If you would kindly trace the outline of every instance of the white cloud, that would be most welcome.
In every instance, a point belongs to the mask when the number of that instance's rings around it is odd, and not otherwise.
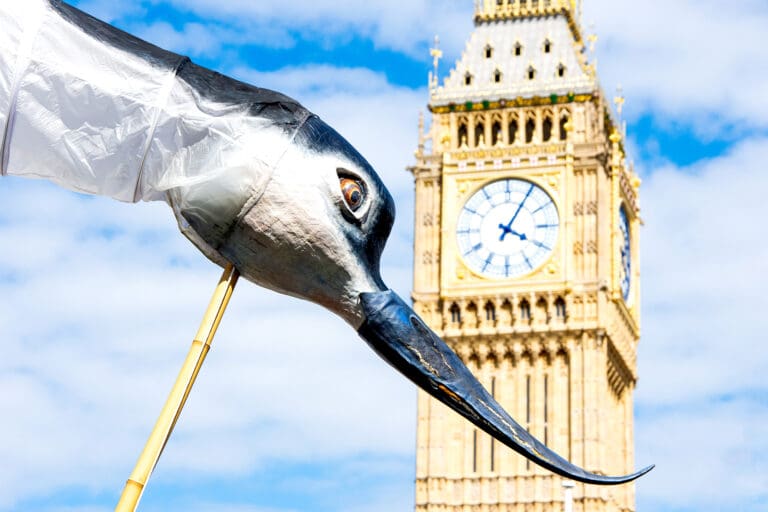
[[[105,200],[85,201],[64,191],[3,179],[2,203],[9,206],[19,202],[41,205],[37,213],[19,216],[4,207],[0,229],[4,259],[1,268],[17,277],[0,285],[0,294],[12,298],[0,311],[4,356],[0,364],[0,417],[7,418],[0,427],[4,442],[0,447],[0,508],[7,509],[19,500],[74,486],[99,491],[118,488],[127,476],[183,358],[219,273],[176,232],[170,210],[162,205],[122,205]],[[413,443],[414,389],[377,358],[345,323],[319,308],[270,293],[243,281],[239,286],[203,373],[158,471],[179,475],[245,475],[271,460],[332,459],[362,452],[408,454]],[[124,236],[84,241],[81,235],[105,225],[121,225]],[[142,244],[148,229],[159,232],[158,243]],[[186,261],[182,267],[168,267],[169,260]],[[39,248],[34,239],[56,241]],[[19,239],[18,233],[35,233]]]
[[[222,45],[236,37],[236,33],[197,23],[187,23],[179,30],[175,29],[169,22],[160,21],[148,25],[135,27],[135,35],[166,49],[193,56],[213,56],[221,50]]]
[[[639,509],[692,511],[715,510],[764,511],[768,503],[768,474],[765,461],[768,456],[768,442],[764,433],[764,426],[768,420],[768,408],[762,400],[737,399],[729,401],[714,401],[702,407],[684,407],[670,408],[660,413],[639,417],[637,423],[637,442],[643,457],[658,463],[656,469],[639,481],[637,486]]]
[[[652,112],[669,123],[682,122],[704,139],[737,137],[754,127],[767,128],[768,104],[760,99],[760,92],[768,87],[768,47],[759,43],[768,24],[768,6],[758,0],[740,0],[726,4],[715,0],[670,2],[654,0],[640,4],[627,0],[586,0],[584,19],[586,32],[593,23],[601,39],[597,44],[601,79],[610,94],[618,84],[623,84],[628,100],[626,111],[630,119]],[[172,20],[160,20],[148,26],[133,24],[132,29],[156,43],[193,56],[213,56],[226,44],[253,44],[280,48],[292,46],[298,37],[332,48],[358,38],[371,40],[377,48],[390,49],[426,61],[433,35],[440,35],[446,54],[442,74],[461,53],[472,26],[472,1],[422,0],[408,2],[333,0],[260,1],[240,0],[145,0],[139,4],[129,2],[86,0],[79,7],[111,21],[156,4],[169,5],[182,12],[191,12],[206,22],[186,24],[177,30],[168,25]]]
[[[764,443],[763,426],[768,418],[768,390],[764,377],[768,371],[768,349],[765,345],[768,319],[764,313],[765,291],[768,286],[768,243],[762,223],[767,214],[762,192],[768,184],[764,163],[768,157],[767,140],[754,138],[736,147],[729,154],[682,169],[670,166],[651,173],[642,188],[644,227],[641,243],[643,248],[643,334],[639,348],[640,382],[636,398],[639,408],[636,446],[638,463],[657,462],[657,469],[638,484],[638,499],[649,508],[678,507],[682,510],[763,510],[765,503],[768,445]]]
[[[768,5],[758,0],[737,0],[726,4],[715,0],[686,0],[678,1],[652,0],[640,3],[627,0],[586,0],[585,24],[594,23],[601,40],[597,43],[601,80],[610,94],[618,84],[623,84],[628,98],[627,111],[631,117],[650,112],[690,126],[704,138],[732,138],[734,134],[721,132],[726,129],[738,136],[755,127],[766,128],[768,124],[768,103],[760,99],[760,92],[768,89],[768,48],[762,43],[768,20]]]
[[[71,3],[80,9],[99,19],[110,23],[128,16],[141,16],[146,13],[146,9],[142,2],[118,0],[73,0]]]
[[[471,2],[458,3],[450,0],[420,0],[394,3],[386,0],[372,0],[365,2],[349,0],[284,1],[276,0],[262,0],[258,2],[247,0],[231,0],[224,2],[213,0],[155,0],[151,3],[167,3],[182,11],[190,11],[207,20],[225,21],[246,28],[251,40],[270,47],[275,42],[259,32],[263,28],[268,28],[271,36],[281,29],[285,35],[297,34],[309,39],[332,44],[358,37],[372,40],[377,47],[391,49],[413,55],[425,50],[434,35],[462,30],[465,34],[471,27]],[[455,47],[455,38],[450,38],[448,44],[448,49],[456,53],[463,45],[463,40]],[[277,38],[281,47],[284,38]]]
[[[397,90],[388,81],[386,76],[382,73],[378,73],[367,68],[349,68],[327,65],[317,65],[312,64],[299,67],[288,66],[276,72],[264,72],[248,68],[234,69],[233,75],[248,82],[264,87],[280,91],[304,101],[342,94],[367,97],[373,94],[387,94]],[[412,90],[402,89],[412,94]]]
[[[658,170],[647,179],[642,190],[645,229],[642,234],[643,255],[644,339],[641,348],[644,377],[639,396],[642,402],[672,404],[757,389],[767,390],[760,376],[768,372],[768,349],[763,347],[764,334],[768,329],[768,318],[762,313],[768,277],[768,243],[762,221],[767,216],[762,192],[768,184],[765,162],[768,155],[766,139],[745,141],[727,155],[683,169],[671,167]]]

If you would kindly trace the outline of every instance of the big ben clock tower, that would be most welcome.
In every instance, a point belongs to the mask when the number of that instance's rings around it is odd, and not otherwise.
[[[639,339],[638,202],[639,181],[625,161],[622,133],[585,55],[578,0],[484,0],[476,2],[475,27],[463,54],[441,86],[433,75],[429,106],[432,116],[429,130],[422,131],[413,171],[416,192],[414,300],[416,310],[453,348],[503,407],[536,437],[575,464],[600,474],[627,474],[633,470],[633,392],[637,380],[636,351]],[[497,443],[455,413],[421,392],[419,397],[416,512],[561,512],[570,493],[575,512],[634,511],[634,485],[603,487],[567,483]]]

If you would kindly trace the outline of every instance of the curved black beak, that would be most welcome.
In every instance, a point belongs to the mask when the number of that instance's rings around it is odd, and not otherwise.
[[[649,472],[655,466],[650,466],[634,474],[620,477],[611,477],[594,474],[572,464],[552,451],[532,436],[509,416],[482,386],[454,352],[432,331],[398,295],[391,291],[360,294],[361,305],[366,319],[358,331],[360,335],[377,353],[414,383],[492,436],[535,463],[561,476],[584,483],[610,485],[629,482]]]

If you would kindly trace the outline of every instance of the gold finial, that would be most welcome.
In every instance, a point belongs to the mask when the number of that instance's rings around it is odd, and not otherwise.
[[[439,81],[439,64],[440,60],[443,56],[443,52],[439,47],[439,37],[435,34],[434,42],[434,46],[430,50],[430,54],[433,59],[433,70],[431,74],[430,81],[430,87],[434,89],[437,88]]]
[[[598,43],[599,38],[595,31],[595,26],[593,22],[590,26],[590,33],[587,37],[587,41],[589,42],[589,51],[594,54],[595,51],[597,41]]]
[[[617,95],[613,100],[617,110],[617,114],[621,117],[623,111],[623,107],[626,101],[625,97],[623,95],[623,88],[620,84],[617,88]]]
[[[621,135],[626,139],[626,131],[627,133],[626,122],[622,118],[624,103],[625,105],[626,100],[623,93],[623,88],[620,84],[617,88],[617,95],[614,99],[614,104],[615,104],[621,131]]]

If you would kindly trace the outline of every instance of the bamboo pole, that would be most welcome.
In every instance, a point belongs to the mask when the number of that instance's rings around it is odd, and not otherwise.
[[[230,299],[238,279],[240,273],[230,264],[225,270],[219,282],[185,361],[149,438],[125,486],[115,512],[135,512],[147,483],[178,420],[187,399],[209,350],[213,339]]]

